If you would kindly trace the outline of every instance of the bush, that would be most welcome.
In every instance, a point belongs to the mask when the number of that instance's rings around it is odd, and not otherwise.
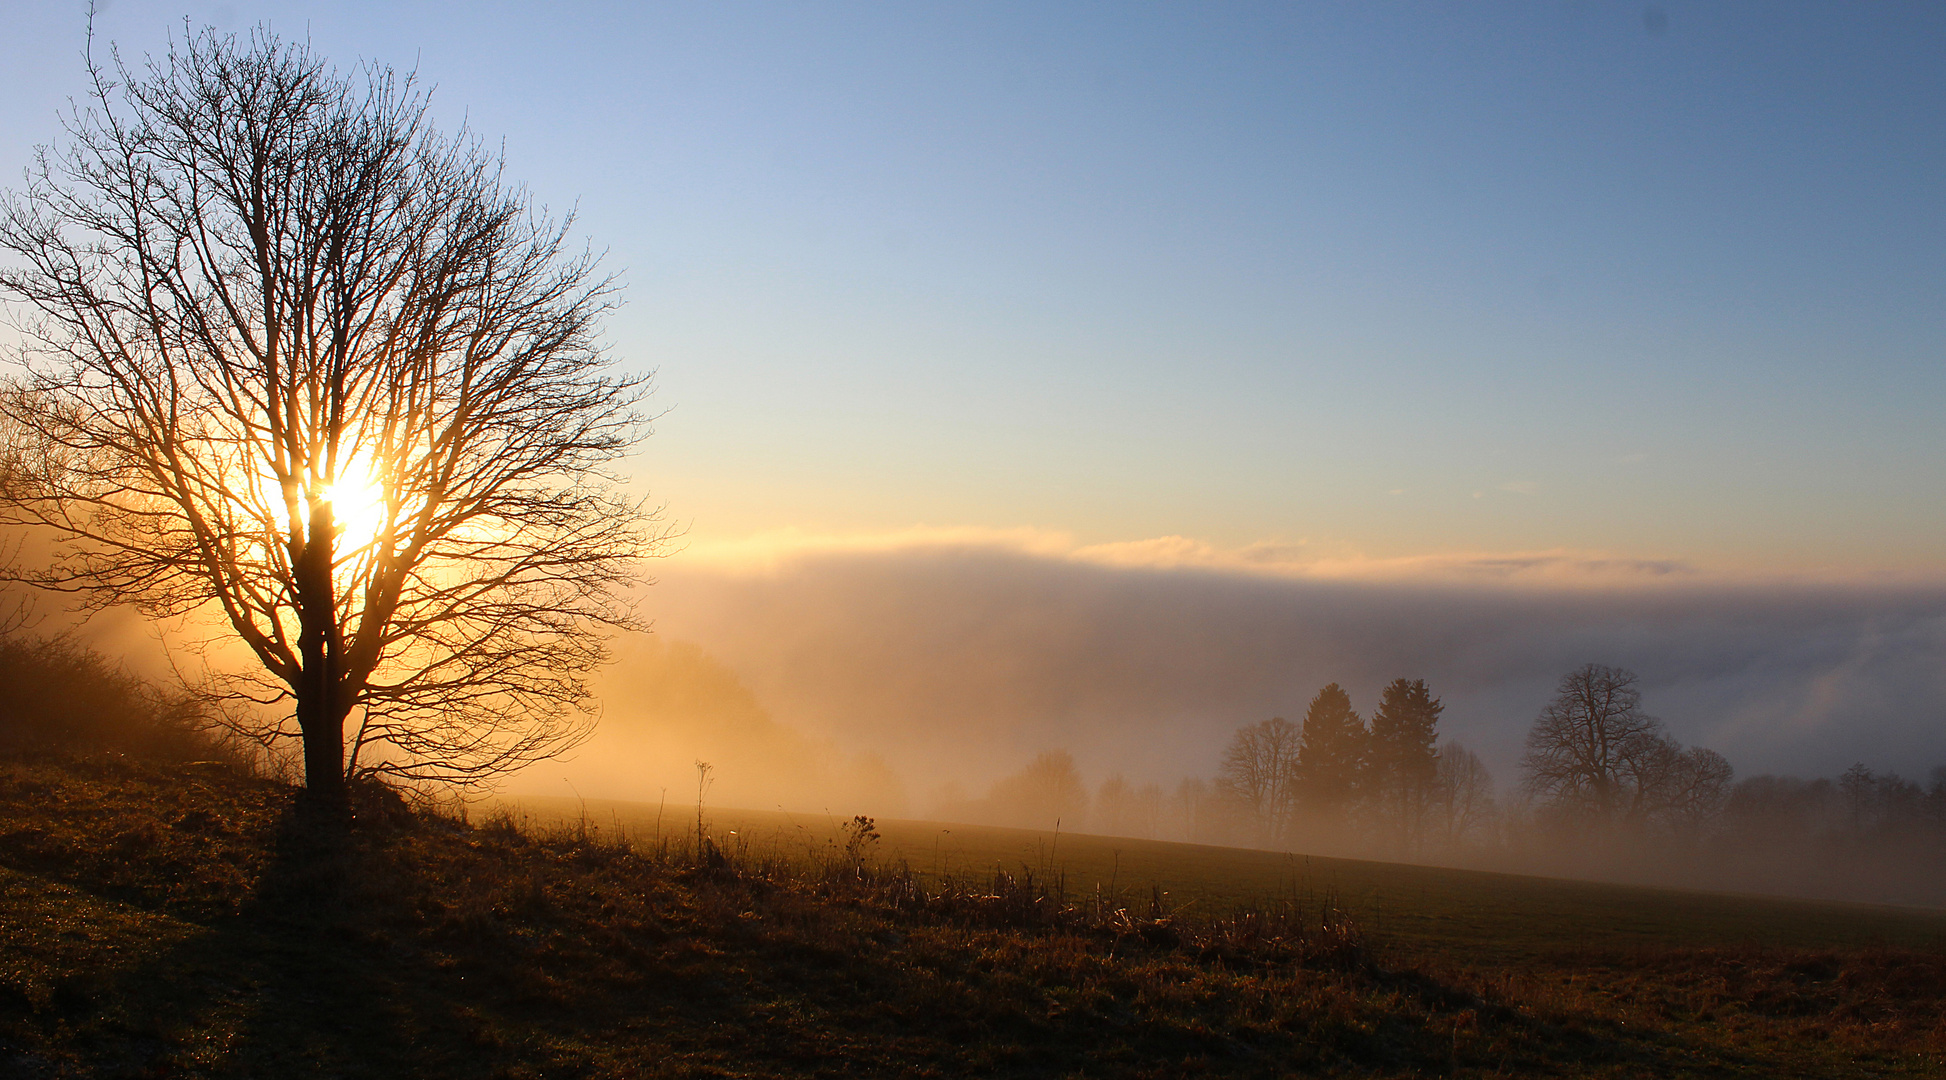
[[[47,638],[20,635],[0,637],[0,752],[88,754],[114,752],[151,759],[186,760],[215,754],[202,704],[186,692],[167,693],[65,635]]]

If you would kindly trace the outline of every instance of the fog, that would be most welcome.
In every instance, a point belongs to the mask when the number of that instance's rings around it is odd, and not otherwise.
[[[599,718],[591,738],[562,759],[540,763],[516,775],[507,787],[511,792],[626,799],[670,805],[673,821],[693,812],[700,794],[709,803],[753,808],[830,809],[848,814],[863,806],[880,815],[901,816],[911,811],[904,784],[881,757],[869,751],[843,753],[832,742],[779,723],[733,672],[691,643],[644,635],[617,641],[615,663],[600,674]],[[711,767],[699,775],[698,762]]]
[[[1069,750],[1091,783],[1113,773],[1160,784],[1210,772],[1234,728],[1278,715],[1296,719],[1318,687],[1335,680],[1367,711],[1382,683],[1399,676],[1425,679],[1446,704],[1441,733],[1474,749],[1503,784],[1512,779],[1525,731],[1565,670],[1593,661],[1637,671],[1646,706],[1683,742],[1717,749],[1744,775],[1767,772],[1833,775],[1855,762],[1917,770],[1946,761],[1946,588],[1862,584],[1796,585],[1712,583],[1652,566],[1594,567],[1583,578],[1530,580],[1503,560],[1484,579],[1318,580],[1195,566],[1119,566],[992,543],[801,552],[754,567],[673,561],[645,602],[663,639],[693,643],[734,673],[775,722],[844,754],[874,753],[894,767],[922,803],[927,786],[954,782],[976,791],[1048,748]],[[626,694],[606,694],[611,722],[630,714]]]
[[[1946,588],[1915,584],[1728,582],[1672,566],[1540,556],[1296,570],[1273,559],[1185,559],[1170,545],[1087,550],[1003,537],[803,548],[758,559],[673,558],[643,600],[656,630],[615,641],[616,663],[597,675],[598,728],[579,749],[514,776],[508,792],[665,802],[673,824],[694,812],[700,761],[710,763],[705,799],[713,805],[948,819],[1071,829],[1724,888],[1946,904],[1946,877],[1933,871],[1946,844],[1946,786],[1932,768],[1946,763]],[[1273,835],[1223,802],[1218,765],[1239,728],[1279,716],[1297,722],[1320,687],[1336,681],[1368,718],[1382,685],[1396,678],[1423,679],[1444,704],[1437,745],[1451,757],[1463,746],[1485,767],[1484,817],[1410,840],[1372,824],[1290,816]],[[1645,706],[1677,741],[1724,754],[1739,781],[1704,825],[1647,833],[1564,833],[1520,792],[1522,740],[1564,673],[1590,662],[1634,670]],[[152,628],[128,615],[107,614],[82,630],[97,648],[134,658],[158,652]]]
[[[1906,828],[1935,814],[1921,786],[1946,750],[1946,588],[1893,583],[1790,584],[1712,581],[1679,567],[1540,557],[1378,567],[1365,576],[1148,559],[1139,551],[1061,550],[1007,539],[811,548],[758,560],[674,560],[646,597],[656,633],[621,643],[622,661],[601,678],[602,729],[568,760],[541,765],[516,781],[517,790],[695,804],[698,758],[712,763],[711,803],[993,822],[1264,846],[1726,888],[1946,904],[1946,880],[1912,870],[1915,851],[1938,840]],[[1218,762],[1237,729],[1278,715],[1296,721],[1322,685],[1339,682],[1368,717],[1382,685],[1397,677],[1424,679],[1443,702],[1439,747],[1470,749],[1487,771],[1488,816],[1433,843],[1297,816],[1274,841],[1222,804]],[[1672,739],[1723,753],[1744,782],[1704,828],[1649,834],[1565,834],[1521,798],[1519,760],[1526,732],[1565,672],[1590,662],[1628,668]],[[1876,772],[1864,787],[1846,788],[1834,778],[1860,761]],[[1752,779],[1794,773],[1805,781]]]

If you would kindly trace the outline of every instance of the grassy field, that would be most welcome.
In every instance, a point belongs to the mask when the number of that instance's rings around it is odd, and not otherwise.
[[[411,808],[383,789],[361,788],[355,820],[318,816],[291,787],[217,768],[97,759],[0,759],[0,1077],[1233,1077],[1946,1077],[1946,958],[1933,914],[1704,896],[1204,848],[893,822],[865,864],[846,858],[832,820],[714,813],[726,854],[656,842],[652,808],[529,802],[526,815],[462,819]],[[1150,885],[1171,891],[1166,917],[1147,910]]]
[[[1693,892],[1178,843],[919,821],[878,820],[877,859],[905,864],[929,879],[951,874],[979,879],[997,868],[1060,875],[1071,897],[1102,890],[1145,907],[1154,888],[1175,911],[1221,913],[1238,905],[1290,900],[1312,907],[1327,903],[1351,915],[1375,942],[1411,953],[1466,955],[1471,961],[1516,964],[1559,954],[1681,948],[1866,949],[1946,949],[1946,911]],[[614,801],[526,798],[508,803],[538,824],[559,825],[584,820],[651,844],[659,834],[678,844],[694,833],[696,809]],[[830,816],[712,808],[706,812],[713,836],[752,852],[818,857],[838,843],[843,822]]]

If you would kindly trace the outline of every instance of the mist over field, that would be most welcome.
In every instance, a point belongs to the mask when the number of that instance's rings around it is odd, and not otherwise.
[[[856,813],[1103,833],[1604,879],[1874,901],[1946,903],[1946,884],[1926,852],[1945,802],[1946,724],[1946,590],[1884,584],[1783,585],[1711,581],[1680,568],[1549,556],[1463,560],[1326,575],[1214,558],[1142,562],[1131,551],[1067,550],[1004,539],[823,547],[753,562],[673,561],[651,591],[657,633],[617,641],[618,662],[599,677],[601,724],[588,744],[516,777],[511,792],[662,802],[670,828],[694,819],[699,760],[710,762],[706,804],[805,811],[816,828]],[[1408,838],[1375,818],[1340,820],[1298,809],[1281,819],[1251,816],[1226,777],[1225,754],[1242,728],[1279,716],[1298,724],[1321,687],[1336,681],[1369,719],[1384,685],[1419,678],[1443,701],[1438,749],[1472,751],[1492,775],[1472,790],[1480,809]],[[1678,744],[1720,752],[1736,772],[1688,818],[1610,833],[1556,832],[1546,801],[1527,802],[1521,789],[1523,739],[1568,672],[1592,663],[1637,672],[1643,706]]]
[[[922,804],[928,787],[952,781],[977,790],[1048,748],[1068,749],[1091,782],[1111,772],[1164,783],[1210,772],[1235,728],[1279,715],[1296,720],[1319,687],[1335,680],[1368,712],[1382,683],[1396,677],[1424,678],[1446,705],[1440,733],[1480,753],[1503,789],[1514,783],[1523,735],[1565,671],[1592,661],[1637,671],[1646,709],[1664,720],[1675,738],[1721,751],[1743,776],[1772,772],[1833,776],[1855,762],[1918,776],[1946,757],[1946,590],[1911,586],[1722,584],[1648,567],[1581,567],[1585,575],[1536,576],[1539,563],[1484,565],[1436,579],[1315,580],[1205,567],[1124,567],[997,544],[930,544],[879,550],[802,552],[757,569],[672,563],[650,593],[661,638],[692,643],[733,673],[777,725],[845,753],[882,756]],[[632,711],[621,673],[604,690],[607,724],[627,728]],[[720,762],[726,784],[738,763]]]

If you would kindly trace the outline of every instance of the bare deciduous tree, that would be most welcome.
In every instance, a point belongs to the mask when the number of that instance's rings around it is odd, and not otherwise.
[[[613,373],[596,336],[612,295],[591,254],[567,246],[567,229],[501,182],[500,165],[471,135],[435,132],[414,82],[377,66],[344,76],[310,53],[261,31],[243,40],[205,30],[141,66],[91,64],[94,97],[66,121],[67,144],[43,152],[25,187],[0,206],[0,289],[21,316],[29,376],[8,398],[9,413],[34,436],[5,515],[66,540],[65,555],[33,579],[99,606],[129,603],[160,617],[210,612],[256,657],[255,699],[291,702],[310,787],[335,800],[349,770],[476,781],[565,748],[584,728],[582,674],[603,660],[602,629],[629,626],[634,561],[661,539],[651,514],[621,492],[609,468],[645,431],[637,410],[645,380]]]
[[[1108,777],[1098,788],[1092,804],[1091,831],[1101,834],[1149,839],[1155,838],[1159,824],[1163,799],[1160,786],[1152,783],[1138,787],[1131,785],[1120,772]]]
[[[997,781],[990,791],[989,802],[1004,823],[1027,828],[1048,829],[1059,828],[1076,829],[1088,811],[1089,797],[1070,753],[1064,750],[1042,752],[1020,772]]]
[[[1714,750],[1693,746],[1677,753],[1662,773],[1655,791],[1655,804],[1651,812],[1656,817],[1680,830],[1696,832],[1717,818],[1727,804],[1734,771],[1728,760]]]
[[[1300,729],[1279,716],[1269,720],[1240,728],[1225,751],[1215,785],[1219,795],[1242,810],[1264,840],[1274,841],[1283,837],[1295,805]]]
[[[1184,777],[1168,800],[1167,810],[1173,820],[1169,838],[1195,842],[1214,842],[1218,840],[1219,822],[1212,809],[1215,802],[1208,783],[1201,778]]]
[[[1661,751],[1661,722],[1641,711],[1634,672],[1589,663],[1563,677],[1555,698],[1544,707],[1528,735],[1522,763],[1527,791],[1558,807],[1602,820],[1611,820],[1630,809],[1639,790],[1635,781],[1647,766],[1646,758]]]
[[[1660,721],[1642,712],[1633,672],[1589,664],[1564,677],[1555,698],[1543,710],[1528,735],[1523,764],[1526,789],[1562,810],[1595,820],[1694,827],[1718,813],[1726,801],[1733,772],[1727,761],[1714,751],[1699,747],[1686,748],[1666,735]]]
[[[1489,828],[1495,816],[1494,783],[1490,771],[1473,752],[1457,744],[1449,744],[1438,751],[1431,793],[1431,810],[1446,842],[1450,844],[1464,842]]]

